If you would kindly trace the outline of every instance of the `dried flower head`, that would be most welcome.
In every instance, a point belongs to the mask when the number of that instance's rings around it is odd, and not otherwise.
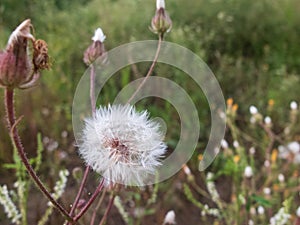
[[[165,1],[163,0],[157,0],[156,5],[156,12],[154,17],[152,18],[151,27],[152,32],[153,32],[162,36],[167,32],[168,32],[171,30],[172,26],[172,22],[166,10],[165,9]]]
[[[150,120],[147,111],[138,113],[133,106],[127,105],[110,105],[107,107],[100,107],[96,112],[94,117],[86,119],[82,137],[82,142],[79,147],[79,151],[86,164],[92,167],[96,172],[100,173],[110,182],[115,183],[119,183],[127,185],[136,185],[141,186],[145,184],[145,180],[149,174],[153,174],[157,166],[161,164],[160,160],[166,151],[166,146],[163,141],[163,137],[159,129],[159,124]]]
[[[91,64],[99,57],[101,57],[103,62],[105,62],[107,59],[107,54],[103,43],[106,38],[101,28],[97,28],[95,31],[94,35],[92,38],[93,42],[85,51],[83,60],[85,64],[89,66]]]
[[[40,70],[49,68],[49,61],[48,50],[47,45],[45,41],[38,40],[36,41],[34,37],[31,33],[32,25],[30,19],[27,19],[20,24],[12,33],[9,38],[7,46],[5,51],[0,53],[0,87],[15,88],[20,88],[22,89],[31,87],[35,85],[40,76]],[[30,52],[29,43],[32,43],[33,49],[33,54]]]

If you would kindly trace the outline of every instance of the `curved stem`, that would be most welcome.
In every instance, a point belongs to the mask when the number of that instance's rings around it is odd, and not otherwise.
[[[78,214],[74,217],[74,221],[78,221],[84,214],[92,204],[98,195],[101,191],[104,185],[104,179],[103,177],[97,188],[89,200]]]
[[[92,63],[90,66],[90,98],[92,113],[93,117],[95,114],[96,109],[95,90],[95,69]],[[82,180],[77,194],[74,202],[72,205],[71,210],[69,214],[72,217],[78,204],[79,200],[81,196],[89,174],[90,170],[90,166],[87,166],[85,170],[84,175]],[[68,224],[70,224],[69,222]]]
[[[109,203],[103,216],[99,224],[100,225],[104,225],[106,221],[108,215],[112,207],[112,205],[114,201],[116,194],[115,196],[114,192],[110,199]]]
[[[73,202],[71,210],[69,214],[72,217],[74,213],[79,201],[85,185],[86,183],[86,182],[90,169],[89,165],[88,167],[86,167],[83,178],[81,182],[80,187],[75,199],[74,204]]]
[[[155,64],[156,65],[158,58],[161,47],[162,39],[163,39],[162,35],[159,35],[158,45],[157,48],[155,56],[148,72],[145,77],[141,83],[130,98],[129,99],[127,102],[128,103],[130,103],[136,95],[144,85],[149,77],[152,73],[154,69]]]
[[[11,130],[11,137],[12,141],[16,148],[18,152],[18,154],[27,171],[37,186],[40,190],[48,199],[65,217],[68,221],[73,221],[73,220],[69,215],[67,211],[54,199],[50,193],[46,188],[37,175],[30,164],[28,159],[25,153],[24,148],[22,144],[21,139],[16,128],[16,121],[14,111],[13,97],[14,95],[13,89],[6,88],[5,93],[5,106],[9,129]]]

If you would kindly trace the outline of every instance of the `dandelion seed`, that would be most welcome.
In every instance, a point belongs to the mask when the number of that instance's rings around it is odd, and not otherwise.
[[[149,115],[147,111],[137,112],[133,106],[127,105],[110,105],[107,107],[100,107],[96,112],[95,117],[85,119],[85,127],[82,136],[82,142],[79,147],[79,153],[84,160],[92,169],[101,174],[110,182],[128,185],[136,185],[140,186],[145,185],[145,180],[149,174],[154,174],[156,169],[161,163],[161,159],[166,151],[166,146],[163,140],[163,136],[159,130],[159,124],[149,119]]]

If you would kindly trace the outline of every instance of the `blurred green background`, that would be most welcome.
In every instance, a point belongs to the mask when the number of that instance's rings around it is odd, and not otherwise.
[[[242,116],[248,114],[248,107],[253,104],[262,109],[266,109],[270,98],[275,100],[273,120],[277,121],[278,130],[284,124],[279,124],[287,115],[287,110],[292,99],[300,102],[300,83],[300,0],[198,0],[192,1],[174,0],[166,2],[167,9],[173,22],[173,29],[166,37],[166,41],[175,42],[190,49],[201,57],[213,71],[219,82],[225,98],[232,97],[239,106],[239,120],[242,125],[246,119]],[[44,71],[39,86],[26,91],[17,91],[17,115],[26,115],[20,127],[25,146],[29,151],[29,155],[34,154],[36,143],[36,133],[41,132],[44,137],[48,137],[58,143],[61,150],[76,156],[72,131],[71,117],[73,96],[77,84],[86,69],[82,59],[84,50],[91,44],[91,38],[95,29],[100,26],[107,37],[105,44],[107,50],[132,41],[154,39],[158,38],[148,28],[155,11],[155,0],[43,0],[0,0],[0,48],[4,49],[10,34],[18,24],[27,18],[31,18],[36,37],[47,41],[53,66],[50,71]],[[200,121],[202,130],[199,146],[205,146],[208,133],[205,128],[209,128],[209,111],[205,98],[195,83],[182,73],[160,64],[154,74],[165,74],[187,90],[199,108]],[[163,101],[150,99],[140,102],[143,104],[156,103],[149,109],[154,116],[163,117],[172,129],[167,135],[170,147],[175,146],[179,118],[173,108]],[[117,75],[111,79],[103,91],[100,102],[107,104],[121,88],[136,77],[131,66],[120,71],[121,80]],[[0,106],[0,164],[12,161],[12,149],[6,129],[4,114],[4,106]],[[141,74],[145,74],[149,64],[138,64],[137,67]],[[0,98],[3,99],[3,91],[1,91]]]

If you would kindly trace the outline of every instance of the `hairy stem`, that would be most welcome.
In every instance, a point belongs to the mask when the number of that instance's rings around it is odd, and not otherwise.
[[[159,53],[160,51],[163,38],[162,35],[159,35],[159,37],[157,49],[155,55],[155,56],[148,72],[145,77],[141,83],[130,98],[128,98],[130,99],[126,102],[129,103],[133,100],[136,95],[144,85],[152,73],[157,62],[159,55]]]
[[[6,114],[8,122],[8,126],[10,130],[10,134],[12,141],[16,148],[18,152],[18,154],[20,158],[31,178],[32,178],[36,185],[40,190],[48,199],[54,206],[56,208],[64,215],[67,220],[72,221],[72,219],[62,205],[61,205],[52,197],[50,193],[46,188],[37,175],[30,164],[28,159],[25,153],[24,148],[22,144],[21,139],[16,128],[16,121],[14,112],[14,108],[13,99],[14,93],[12,89],[7,88],[5,91],[5,102]]]

